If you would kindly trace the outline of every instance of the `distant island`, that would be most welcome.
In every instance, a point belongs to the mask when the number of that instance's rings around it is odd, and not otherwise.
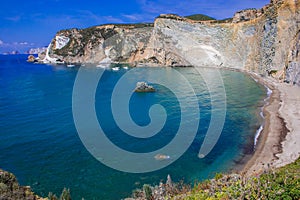
[[[26,54],[36,54],[45,53],[47,49],[47,47],[40,47],[36,48],[32,48],[24,52],[21,52],[17,50],[9,51],[5,51],[7,52],[2,53],[2,55],[11,55]]]
[[[16,55],[21,54],[19,51],[15,50],[11,51],[8,51],[1,54],[3,55]]]
[[[32,48],[25,52],[27,54],[38,54],[46,52],[47,48],[48,47],[42,47],[38,48]]]

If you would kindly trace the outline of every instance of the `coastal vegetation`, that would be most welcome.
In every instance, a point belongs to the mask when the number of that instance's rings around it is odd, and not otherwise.
[[[251,200],[260,199],[281,199],[292,200],[300,199],[300,157],[295,162],[280,168],[276,169],[269,168],[260,174],[254,174],[250,176],[246,176],[244,173],[234,174],[225,174],[217,173],[213,179],[206,180],[194,183],[193,186],[181,183],[171,183],[168,180],[166,184],[160,183],[160,186],[151,187],[148,185],[144,185],[143,190],[137,190],[133,192],[133,199],[171,199],[198,200],[207,199],[212,200],[235,199],[247,199]]]
[[[149,200],[160,199],[173,199],[196,200],[207,199],[211,200],[232,199],[247,199],[251,200],[260,199],[285,199],[289,200],[300,199],[300,158],[293,163],[277,169],[268,168],[267,170],[260,174],[248,176],[242,173],[238,174],[225,174],[217,173],[214,178],[194,183],[193,186],[186,184],[182,181],[178,183],[173,183],[169,177],[166,183],[161,183],[156,186],[152,186],[145,184],[142,189],[138,189],[133,192],[131,199],[145,199]],[[14,175],[8,172],[2,171],[0,173],[0,199],[38,199],[61,200],[71,200],[70,190],[65,188],[63,189],[62,194],[58,197],[50,192],[47,198],[42,198],[37,196],[31,191],[30,187],[19,185]]]
[[[297,161],[284,167],[277,169],[270,169],[260,175],[254,175],[250,177],[247,177],[242,174],[236,175],[216,175],[215,179],[214,179],[196,184],[190,192],[183,199],[189,200],[200,199],[265,199],[300,199],[300,158]]]
[[[35,194],[29,186],[20,186],[14,174],[11,173],[0,169],[0,199],[3,200],[17,200],[15,199],[24,200],[71,200],[70,190],[65,188],[63,190],[59,198],[54,194],[50,192],[48,196],[48,198],[43,198]]]
[[[192,20],[201,21],[216,20],[215,18],[202,14],[196,14],[187,16],[184,17]]]

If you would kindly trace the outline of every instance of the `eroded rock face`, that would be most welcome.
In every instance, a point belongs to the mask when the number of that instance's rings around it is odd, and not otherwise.
[[[43,200],[44,198],[39,197],[32,192],[29,186],[20,186],[15,176],[12,174],[8,172],[4,171],[0,169],[0,199],[11,200],[21,199],[24,200]]]
[[[50,58],[58,59],[69,63],[98,63],[104,60],[109,61],[128,62],[133,57],[144,49],[151,35],[152,27],[146,24],[144,27],[138,28],[127,26],[106,25],[79,30],[80,29],[74,29],[59,31],[50,44],[48,54]],[[53,61],[53,59],[48,59],[48,61]]]
[[[70,39],[68,37],[61,35],[61,36],[59,35],[55,37],[55,49],[61,49],[68,44],[68,43]]]
[[[265,75],[270,71],[275,70],[284,70],[286,80],[300,84],[299,71],[299,48],[300,12],[299,0],[272,0],[271,3],[258,10],[252,9],[239,12],[234,17],[234,23],[194,22],[176,15],[162,15],[155,20],[154,26],[148,25],[144,25],[140,27],[124,25],[124,26],[109,25],[89,28],[81,30],[75,29],[60,31],[52,41],[48,55],[52,58],[59,59],[69,63],[78,63],[87,62],[91,63],[108,62],[150,63],[155,65],[172,66],[213,66],[237,68],[256,72]],[[57,35],[60,38],[69,38],[69,41],[60,49],[56,46]]]
[[[300,31],[299,31],[291,45],[293,47],[289,54],[288,59],[287,70],[286,77],[286,81],[297,85],[300,86]]]
[[[248,21],[256,18],[262,15],[262,10],[252,9],[247,9],[245,10],[241,10],[243,11],[236,12],[233,18],[233,23],[237,23],[243,21]]]

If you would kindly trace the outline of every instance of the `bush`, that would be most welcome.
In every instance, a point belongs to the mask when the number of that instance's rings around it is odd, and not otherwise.
[[[206,15],[200,14],[193,14],[195,15],[186,16],[185,18],[191,19],[192,20],[201,21],[216,20],[216,19]]]
[[[70,190],[65,188],[64,188],[62,193],[60,197],[60,200],[71,200]]]
[[[289,200],[300,199],[300,157],[296,162],[281,168],[275,170],[271,170],[257,177],[245,177],[242,175],[233,175],[235,174],[228,175],[216,173],[215,179],[210,180],[206,180],[205,182],[196,184],[190,193],[186,195],[185,199],[189,200],[198,199],[247,199],[251,200],[260,199],[284,199]]]
[[[145,184],[144,186],[143,184],[143,190],[145,194],[145,196],[147,200],[151,200],[152,198],[152,190],[150,185]]]

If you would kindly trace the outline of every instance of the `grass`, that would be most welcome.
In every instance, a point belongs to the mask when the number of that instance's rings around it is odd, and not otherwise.
[[[205,21],[212,20],[216,20],[216,19],[206,15],[202,14],[195,14],[193,15],[185,16],[185,18],[186,18],[197,21]]]
[[[215,178],[210,180],[199,183],[194,186],[191,192],[178,199],[192,200],[196,200],[207,199],[211,200],[234,199],[247,199],[251,200],[260,199],[272,199],[277,200],[284,199],[289,200],[300,199],[300,158],[293,163],[281,168],[277,169],[272,169],[258,176],[245,177],[244,175],[223,175],[217,174]]]
[[[245,176],[245,174],[227,174],[217,173],[213,179],[208,179],[201,182],[196,182],[193,187],[189,184],[186,184],[182,181],[178,183],[164,184],[162,182],[158,185],[154,186],[144,185],[144,189],[136,189],[132,194],[133,199],[162,199],[185,200],[225,200],[232,199],[255,200],[257,199],[266,200],[270,199],[275,200],[300,200],[300,157],[295,162],[277,169],[270,168],[262,174],[249,176]]]

